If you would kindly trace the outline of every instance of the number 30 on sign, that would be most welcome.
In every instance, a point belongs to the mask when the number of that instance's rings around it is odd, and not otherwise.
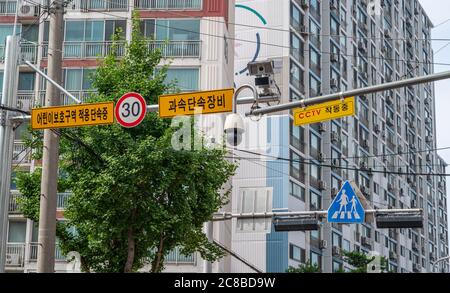
[[[115,109],[115,116],[118,123],[124,127],[129,128],[135,127],[139,125],[143,120],[145,118],[147,106],[145,100],[141,95],[137,93],[132,92],[126,94],[122,96],[116,104]]]

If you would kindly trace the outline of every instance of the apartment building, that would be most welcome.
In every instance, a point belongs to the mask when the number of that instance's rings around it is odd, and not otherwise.
[[[63,50],[63,86],[76,97],[84,100],[96,90],[90,86],[89,74],[96,69],[99,57],[105,56],[111,48],[111,36],[120,29],[127,41],[131,38],[131,18],[133,9],[139,11],[141,22],[141,31],[148,37],[153,37],[156,41],[148,45],[161,49],[164,57],[172,61],[168,74],[168,81],[177,80],[179,88],[183,91],[207,90],[233,87],[234,50],[233,27],[228,24],[234,20],[234,0],[72,0],[66,7]],[[18,4],[18,31],[21,37],[21,57],[32,62],[45,71],[47,64],[49,24],[41,14],[49,1],[34,0],[30,1],[0,0],[0,81],[3,81],[3,61],[6,36],[12,34],[16,8]],[[21,195],[12,183],[9,210],[9,226],[6,271],[34,272],[36,268],[37,248],[37,228],[31,221],[24,218],[18,211],[16,200]],[[46,83],[42,78],[25,65],[21,65],[18,86],[18,107],[29,111],[34,105],[41,105],[44,100]],[[22,142],[22,137],[27,125],[22,125],[15,132],[13,172],[33,170],[39,163],[30,159],[30,154]],[[182,256],[177,248],[166,257],[166,271],[202,271],[203,262],[197,254]],[[57,248],[55,271],[73,270],[72,266],[68,267],[63,256]],[[70,193],[58,194],[58,219],[64,219],[64,208]],[[62,94],[63,103],[71,103],[69,99]],[[118,53],[125,53],[121,48]]]
[[[374,222],[359,225],[323,224],[318,232],[276,232],[260,227],[263,222],[233,221],[232,249],[265,272],[284,272],[287,268],[311,261],[319,266],[322,272],[333,272],[351,269],[342,259],[342,250],[382,254],[389,262],[388,270],[399,273],[416,272],[432,272],[434,261],[449,254],[446,179],[435,174],[445,173],[446,164],[436,153],[436,130],[434,84],[425,84],[357,97],[357,115],[302,127],[293,126],[291,112],[285,111],[268,117],[267,129],[268,145],[277,147],[276,156],[292,160],[283,162],[266,156],[274,151],[267,148],[259,151],[261,161],[241,159],[238,173],[233,179],[233,212],[240,212],[326,210],[345,180],[354,180],[372,207],[377,209],[408,208],[422,208],[424,212],[424,229],[377,229]],[[379,1],[357,0],[238,0],[236,7],[236,86],[249,82],[250,78],[245,70],[245,64],[253,59],[272,58],[275,62],[275,77],[282,91],[282,103],[411,77],[433,73],[433,52],[431,48],[431,30],[433,26],[427,14],[416,0],[385,0]],[[248,267],[236,260],[232,260],[231,272],[252,272]],[[449,263],[440,263],[435,270],[441,272],[449,272]],[[240,113],[248,109],[238,107]]]

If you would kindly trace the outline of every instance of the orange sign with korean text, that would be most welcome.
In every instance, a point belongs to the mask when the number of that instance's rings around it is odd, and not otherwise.
[[[64,106],[60,106],[37,108],[32,109],[31,117],[32,130],[43,129],[63,128],[72,127],[87,126],[111,124],[114,122],[114,102],[102,102],[104,103],[81,104]]]
[[[303,109],[300,108],[293,111],[294,121],[294,125],[297,126],[325,121],[339,118],[347,116],[351,116],[355,114],[355,97],[344,98],[343,102],[340,100],[309,106]]]
[[[163,95],[159,97],[159,116],[162,118],[169,118],[182,115],[187,115],[206,114],[232,112],[234,89],[221,89],[223,90],[218,90],[197,92]]]

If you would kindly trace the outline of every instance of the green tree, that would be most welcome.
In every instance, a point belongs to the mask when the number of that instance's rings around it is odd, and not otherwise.
[[[221,188],[234,173],[236,166],[226,159],[226,151],[222,149],[209,149],[176,151],[172,148],[171,139],[177,128],[171,127],[168,119],[160,119],[156,113],[149,113],[139,126],[131,129],[125,129],[118,125],[76,128],[62,130],[60,149],[60,168],[65,175],[64,183],[58,190],[68,189],[72,191],[65,214],[66,222],[58,225],[57,233],[63,253],[76,250],[81,254],[82,270],[89,272],[135,272],[147,263],[151,264],[151,272],[162,272],[164,259],[168,252],[178,246],[184,255],[198,251],[205,260],[213,261],[223,256],[224,252],[208,240],[202,229],[204,223],[212,218],[212,214],[227,202],[229,191]],[[168,66],[157,67],[162,59],[161,51],[149,49],[148,42],[140,33],[138,16],[133,14],[132,41],[125,45],[125,57],[117,58],[118,44],[123,41],[115,38],[112,53],[105,58],[93,76],[93,86],[99,91],[90,101],[116,101],[126,92],[139,92],[149,104],[155,104],[159,95],[174,89],[174,85],[165,81]],[[35,219],[39,204],[40,171],[31,174],[18,176],[19,189],[27,195],[21,207]],[[193,135],[194,139],[199,140],[198,135]]]
[[[320,273],[321,271],[317,264],[316,263],[312,264],[311,261],[308,261],[308,262],[304,264],[300,264],[298,267],[294,267],[290,266],[286,271],[286,273]]]

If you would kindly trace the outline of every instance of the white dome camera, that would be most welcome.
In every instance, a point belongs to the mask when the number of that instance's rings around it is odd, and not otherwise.
[[[227,116],[225,121],[224,130],[228,144],[235,146],[239,145],[242,141],[242,135],[244,132],[244,125],[243,120],[239,114],[233,113]]]

